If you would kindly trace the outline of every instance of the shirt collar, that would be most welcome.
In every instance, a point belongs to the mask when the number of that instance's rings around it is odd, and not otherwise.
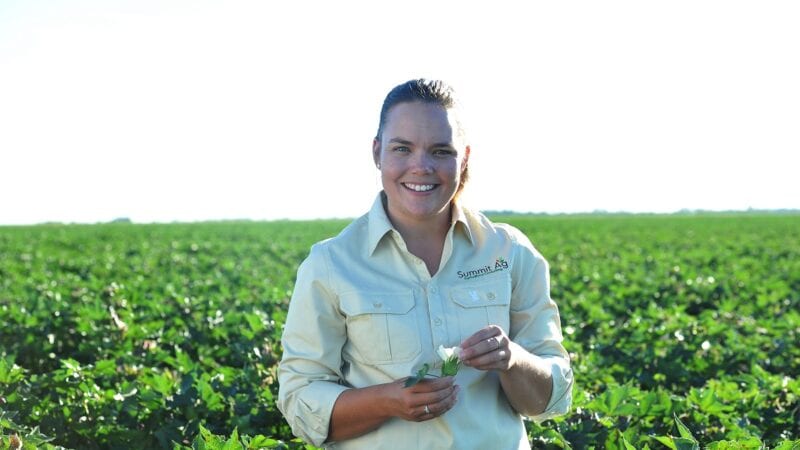
[[[474,246],[474,241],[468,218],[467,217],[467,211],[457,202],[455,201],[452,216],[452,223],[454,223],[454,230],[460,228],[463,232],[464,235],[470,244]]]
[[[382,190],[377,196],[371,208],[368,213],[368,246],[369,254],[372,255],[383,237],[388,233],[394,229],[385,211],[383,204],[383,199],[385,195]]]
[[[386,212],[384,206],[385,193],[382,190],[377,196],[367,216],[368,220],[368,246],[369,254],[372,255],[380,242],[386,234],[394,230]],[[474,244],[474,241],[465,210],[455,202],[452,215],[453,230],[461,229],[470,244]]]

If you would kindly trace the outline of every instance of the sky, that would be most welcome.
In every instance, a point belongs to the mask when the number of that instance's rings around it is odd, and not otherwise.
[[[684,209],[710,210],[800,208],[800,12],[796,1],[615,1],[531,2],[405,1],[400,2],[306,1],[0,0],[0,224],[28,224],[52,221],[95,223],[126,217],[136,222],[248,219],[256,220],[355,217],[367,211],[381,184],[370,154],[381,104],[388,90],[409,78],[441,78],[455,87],[462,101],[471,149],[471,179],[463,199],[475,209],[565,213],[597,211],[672,212]]]

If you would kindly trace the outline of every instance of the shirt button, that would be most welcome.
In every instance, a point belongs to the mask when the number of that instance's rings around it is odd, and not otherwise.
[[[430,292],[432,293],[436,293],[437,292],[437,288],[434,286],[430,288]]]
[[[489,292],[488,294],[487,292],[487,298],[490,300],[494,300],[496,297],[494,293],[493,292]]]
[[[434,321],[435,325],[440,326],[442,324],[442,320],[440,318],[436,318]]]

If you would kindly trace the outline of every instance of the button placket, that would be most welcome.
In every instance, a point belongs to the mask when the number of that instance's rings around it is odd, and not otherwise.
[[[429,315],[431,322],[432,336],[434,347],[435,349],[440,345],[447,345],[447,335],[446,328],[444,325],[444,311],[438,287],[432,283],[427,286],[426,292]]]

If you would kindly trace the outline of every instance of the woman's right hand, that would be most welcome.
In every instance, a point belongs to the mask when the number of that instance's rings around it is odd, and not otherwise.
[[[404,387],[405,379],[391,383],[391,389],[394,407],[396,411],[394,415],[408,421],[414,421],[419,422],[429,420],[439,416],[450,410],[456,403],[460,387],[454,384],[454,376],[438,378],[425,379],[410,387]]]
[[[334,404],[327,441],[339,441],[353,438],[377,429],[389,419],[396,417],[409,421],[421,422],[435,418],[447,412],[455,405],[460,387],[454,384],[454,377],[444,377],[440,378],[425,379],[406,389],[404,379],[389,383],[359,388],[348,389],[341,393]]]

